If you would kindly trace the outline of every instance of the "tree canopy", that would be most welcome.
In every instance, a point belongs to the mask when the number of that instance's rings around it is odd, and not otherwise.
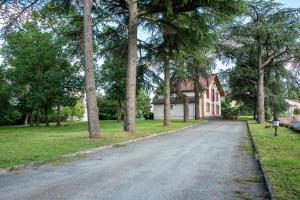
[[[198,81],[199,76],[207,77],[218,53],[225,59],[230,59],[235,63],[234,67],[223,72],[228,84],[231,98],[239,101],[248,109],[252,109],[258,122],[263,123],[265,113],[278,114],[286,109],[285,98],[299,98],[299,23],[299,9],[287,8],[272,0],[230,1],[215,0],[211,1],[197,0],[142,0],[84,1],[84,4],[70,0],[57,1],[49,0],[43,1],[39,0],[25,1],[1,1],[2,27],[1,31],[5,44],[1,51],[4,61],[1,73],[0,97],[4,100],[0,103],[7,108],[9,114],[15,111],[16,116],[39,123],[39,118],[48,125],[48,114],[56,111],[58,127],[60,123],[61,108],[72,106],[85,96],[87,104],[90,137],[100,137],[98,116],[105,116],[98,112],[98,106],[109,105],[115,109],[107,109],[120,121],[124,115],[124,131],[129,132],[135,131],[135,117],[149,111],[149,101],[148,97],[151,92],[161,90],[164,95],[164,125],[170,125],[170,87],[181,79],[189,78],[194,81],[196,102],[204,90]],[[146,38],[139,38],[138,31],[145,32]],[[199,113],[195,113],[195,118],[199,119]],[[183,94],[178,94],[181,98],[185,98]],[[138,103],[144,102],[145,106]]]

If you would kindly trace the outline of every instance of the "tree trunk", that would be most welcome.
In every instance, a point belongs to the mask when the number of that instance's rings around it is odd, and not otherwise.
[[[45,114],[45,126],[47,126],[48,128],[49,124],[49,120],[48,113],[48,109],[46,109],[44,110]]]
[[[56,127],[60,127],[61,125],[61,106],[59,101],[57,104],[56,122]]]
[[[117,101],[117,122],[120,122],[121,120],[122,111],[121,113],[122,109],[121,101]]]
[[[25,114],[24,125],[27,125],[28,124],[28,120],[29,114],[27,113]]]
[[[199,90],[199,86],[196,82],[196,80],[199,81],[197,80],[199,79],[195,79],[194,84],[195,88],[194,86],[195,103],[195,120],[199,120],[200,118],[200,105]]]
[[[260,70],[259,75],[258,86],[259,84],[258,89],[258,113],[257,122],[261,124],[265,122],[265,118],[264,101],[265,96],[264,93],[264,70]]]
[[[35,123],[36,127],[39,127],[40,125],[39,113],[39,109],[36,110]]]
[[[259,72],[258,89],[257,105],[258,107],[258,117],[257,121],[260,125],[261,124],[265,122],[265,115],[264,102],[265,98],[264,89],[264,71],[262,63],[262,47],[263,46],[259,45],[258,50],[258,64]]]
[[[171,124],[171,119],[170,121],[171,115],[171,111],[170,94],[170,76],[169,63],[169,59],[167,56],[164,65],[164,125],[167,126]]]
[[[128,0],[129,11],[128,44],[128,64],[127,69],[126,88],[125,111],[124,127],[124,131],[129,132],[134,132],[136,128],[136,85],[137,51],[137,14],[138,16],[137,1],[135,0]]]
[[[257,120],[257,97],[255,96],[253,100],[253,120]]]
[[[89,137],[92,138],[100,138],[99,120],[99,116],[96,98],[96,90],[94,73],[93,62],[93,52],[92,29],[92,23],[91,14],[92,0],[84,0],[84,50],[85,72],[86,93],[87,109],[88,121],[89,133]]]
[[[32,128],[33,125],[33,121],[32,110],[29,114],[29,123]]]
[[[187,122],[189,118],[189,103],[188,96],[187,95],[183,95],[183,101],[184,99],[183,104],[184,108],[183,106],[184,112],[184,122]]]

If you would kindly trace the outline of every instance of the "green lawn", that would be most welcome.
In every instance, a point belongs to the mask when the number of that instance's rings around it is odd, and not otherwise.
[[[273,191],[276,199],[289,200],[293,200],[300,199],[300,133],[297,133],[290,129],[284,127],[280,127],[279,132],[280,136],[276,137],[274,135],[274,128],[265,128],[265,126],[270,124],[259,125],[253,120],[248,120],[251,132],[254,138],[256,144],[267,175],[273,187]]]
[[[38,127],[18,126],[0,127],[0,168],[10,168],[16,165],[37,161],[40,162],[59,158],[66,154],[77,152],[82,150],[89,149],[109,144],[114,144],[123,141],[145,136],[156,133],[159,133],[176,129],[199,123],[203,123],[206,121],[199,121],[191,120],[187,123],[180,121],[173,121],[169,127],[164,127],[161,120],[137,120],[137,133],[126,134],[122,131],[123,123],[118,123],[114,121],[101,121],[100,124],[102,132],[102,139],[88,139],[87,124],[86,122],[69,123],[65,123],[62,127],[58,128],[54,126],[46,127],[42,126]]]

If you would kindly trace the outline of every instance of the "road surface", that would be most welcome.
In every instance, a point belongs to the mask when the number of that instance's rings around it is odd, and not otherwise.
[[[37,199],[46,200],[66,199],[79,200],[178,200],[243,199],[266,199],[266,193],[261,180],[257,164],[251,154],[246,151],[249,141],[245,122],[211,121],[207,124],[199,125],[172,133],[135,142],[122,147],[108,149],[93,153],[82,159],[61,165],[43,165],[36,169],[0,175],[0,200],[16,200],[23,199],[33,200]]]

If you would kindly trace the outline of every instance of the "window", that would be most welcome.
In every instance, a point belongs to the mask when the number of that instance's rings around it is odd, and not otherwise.
[[[220,93],[216,92],[216,101],[219,101],[219,94]]]
[[[206,89],[206,95],[208,99],[209,97],[209,91],[210,90]]]
[[[212,106],[212,113],[215,114],[215,108],[213,103]]]
[[[208,103],[206,103],[206,112],[210,112],[210,104]]]
[[[217,115],[221,114],[219,112],[219,105],[217,105],[216,108],[216,115]]]
[[[215,94],[214,89],[211,89],[211,100],[214,101],[215,101]]]
[[[173,105],[171,105],[171,111],[173,109]]]

